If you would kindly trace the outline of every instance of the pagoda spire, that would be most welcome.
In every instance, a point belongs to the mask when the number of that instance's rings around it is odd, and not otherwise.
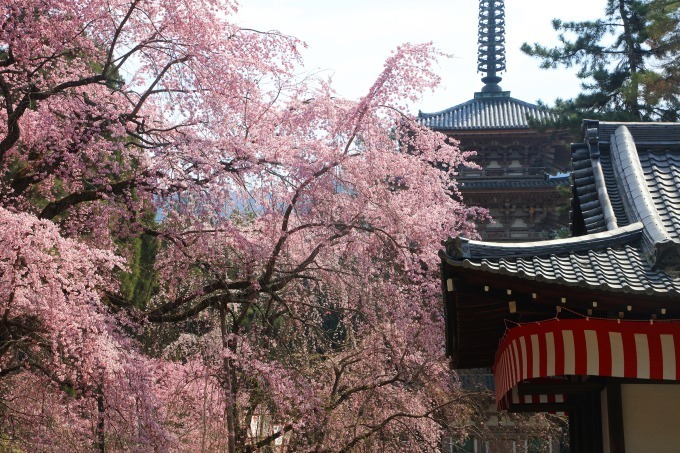
[[[479,15],[478,48],[478,71],[486,74],[481,80],[485,83],[481,91],[484,93],[502,93],[502,89],[498,84],[502,79],[498,74],[506,69],[505,36],[505,23],[504,0],[480,0]]]

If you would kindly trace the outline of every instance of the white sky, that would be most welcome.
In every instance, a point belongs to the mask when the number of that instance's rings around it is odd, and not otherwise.
[[[434,94],[426,94],[420,104],[414,106],[414,111],[436,112],[468,100],[482,87],[481,74],[476,74],[477,50],[478,0],[430,0],[423,2],[408,0],[242,0],[236,20],[240,25],[261,30],[277,30],[301,39],[309,45],[303,52],[305,67],[333,80],[333,85],[340,96],[354,99],[363,95],[380,72],[384,61],[393,49],[405,42],[419,43],[433,41],[440,50],[454,55],[453,59],[440,61],[441,86]],[[540,70],[536,59],[529,58],[518,50],[523,42],[553,44],[558,42],[550,21],[556,17],[566,20],[593,19],[603,14],[605,0],[506,0],[506,30],[507,70],[500,85],[514,97],[532,103],[540,99],[551,104],[556,97],[569,98],[579,93],[579,83],[572,70]]]

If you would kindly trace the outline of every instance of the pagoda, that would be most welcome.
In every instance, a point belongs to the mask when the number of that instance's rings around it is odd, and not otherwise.
[[[462,150],[474,150],[477,154],[473,160],[481,169],[462,168],[457,178],[460,190],[466,204],[486,207],[489,211],[495,222],[477,226],[482,238],[501,242],[546,239],[554,236],[557,231],[568,225],[568,190],[557,190],[560,185],[568,186],[568,178],[549,176],[566,170],[569,163],[569,133],[552,129],[532,129],[532,122],[543,123],[556,119],[553,114],[538,106],[511,97],[509,91],[504,91],[499,84],[502,80],[499,74],[506,70],[504,1],[500,0],[480,0],[478,46],[478,70],[484,75],[482,88],[471,100],[436,113],[418,113],[421,123],[458,141]]]

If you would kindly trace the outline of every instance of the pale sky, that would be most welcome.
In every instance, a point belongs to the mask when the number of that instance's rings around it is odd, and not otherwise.
[[[240,25],[261,30],[277,30],[301,39],[309,45],[303,52],[305,67],[333,80],[333,85],[340,96],[354,99],[363,95],[380,72],[384,61],[393,49],[405,42],[419,43],[433,41],[440,50],[455,56],[440,63],[441,87],[433,94],[427,94],[412,111],[437,112],[470,99],[483,85],[477,72],[477,33],[479,0],[430,0],[422,2],[406,0],[242,0],[236,20]],[[539,99],[551,103],[556,97],[569,98],[579,93],[579,83],[572,70],[540,70],[537,60],[525,56],[518,49],[523,42],[557,43],[556,33],[551,28],[551,19],[558,17],[564,20],[579,20],[596,18],[603,13],[605,0],[506,0],[506,30],[507,70],[500,85],[514,97],[532,103]]]

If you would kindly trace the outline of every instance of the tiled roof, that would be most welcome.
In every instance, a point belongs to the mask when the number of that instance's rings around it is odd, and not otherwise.
[[[680,128],[677,123],[624,123],[587,120],[584,123],[584,128],[595,127],[598,132],[599,141],[604,144],[609,142],[611,136],[621,124],[624,124],[634,138],[635,143],[639,145],[666,144],[677,145],[680,141]]]
[[[614,231],[591,235],[585,240],[581,237],[532,243],[516,244],[501,244],[505,256],[499,257],[499,247],[494,244],[472,243],[470,253],[473,258],[454,260],[444,257],[447,262],[453,266],[505,275],[516,276],[524,279],[592,289],[643,295],[650,294],[664,295],[672,292],[680,294],[680,279],[655,270],[645,258],[641,244],[643,228],[641,222]]]
[[[653,270],[648,261],[644,259],[642,250],[638,243],[619,247],[612,247],[594,251],[581,251],[560,255],[534,256],[526,258],[464,261],[461,267],[500,274],[520,277],[524,279],[606,291],[645,295],[664,295],[670,293],[680,294],[680,280],[665,273]]]
[[[661,296],[680,295],[680,170],[680,124],[619,124],[590,122],[586,143],[572,147],[575,215],[585,227],[585,235],[571,238],[540,242],[511,244],[471,241],[459,238],[447,242],[447,249],[440,252],[443,261],[450,266],[513,276],[522,279],[623,293],[656,295]]]
[[[442,257],[451,264],[455,264],[460,258],[471,260],[494,259],[511,259],[538,256],[560,255],[593,250],[599,250],[618,245],[622,245],[637,242],[642,238],[643,224],[639,222],[631,225],[613,230],[581,237],[574,237],[533,242],[499,243],[480,241],[471,241],[464,239],[453,239],[446,242],[447,249]]]
[[[680,238],[680,152],[654,152],[650,150],[640,154],[640,162],[644,171],[648,186],[656,207],[662,219],[665,228],[674,238]]]
[[[524,178],[500,180],[490,180],[486,179],[474,180],[468,178],[460,182],[461,188],[466,190],[481,189],[533,189],[548,188],[552,189],[563,184],[568,186],[569,182],[568,178],[536,179],[524,179]]]
[[[508,95],[502,96],[490,96],[485,93],[477,93],[474,99],[440,112],[432,113],[419,112],[419,118],[422,124],[436,130],[475,130],[498,129],[522,129],[529,128],[528,118],[533,118],[539,121],[552,120],[557,119],[553,114],[535,105],[513,98]]]
[[[611,209],[617,226],[627,225],[631,222],[625,206],[626,202],[619,187],[619,182],[625,180],[628,176],[616,161],[618,155],[617,146],[612,139],[620,123],[586,121],[583,127],[593,131],[593,143],[573,145],[572,154],[575,199],[581,211],[587,234],[606,230],[604,210]],[[664,219],[664,226],[673,237],[680,238],[680,196],[678,189],[680,182],[680,128],[677,123],[625,123],[637,155],[648,191],[660,216]],[[593,178],[600,169],[605,182],[596,187]],[[598,190],[607,196],[603,197],[598,196]],[[628,211],[635,212],[634,206],[630,206]]]
[[[680,279],[672,277],[665,273],[654,270],[644,255],[642,246],[644,227],[641,221],[628,226],[587,236],[528,243],[490,243],[478,241],[449,242],[447,251],[441,253],[443,260],[453,266],[518,277],[525,279],[593,289],[639,294],[667,293],[671,291],[680,293]]]

